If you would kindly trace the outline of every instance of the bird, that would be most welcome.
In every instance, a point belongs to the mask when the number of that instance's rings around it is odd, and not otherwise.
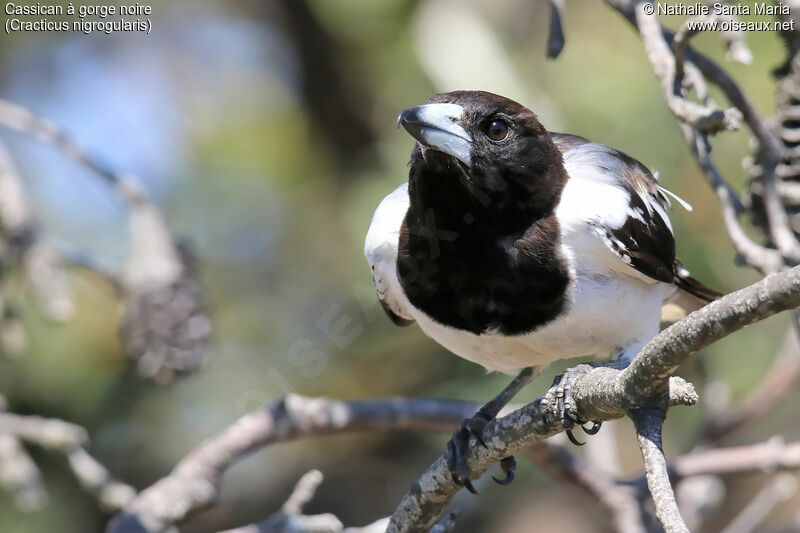
[[[582,356],[611,359],[609,365],[626,366],[659,331],[662,306],[673,301],[688,313],[722,296],[693,278],[675,256],[675,241],[668,213],[673,200],[690,210],[691,206],[658,184],[658,178],[645,165],[623,152],[576,135],[549,132],[533,111],[506,97],[483,91],[455,91],[434,95],[425,104],[406,108],[396,120],[416,141],[410,156],[408,179],[383,199],[375,210],[365,239],[365,251],[379,302],[393,323],[404,327],[417,324],[425,334],[452,353],[494,371],[517,375],[503,391],[463,422],[447,444],[447,465],[455,481],[475,493],[465,459],[471,436],[481,443],[481,431],[513,396],[553,361]],[[569,391],[571,383],[592,366],[578,365],[561,376],[553,402],[571,441],[579,444],[570,429],[589,422],[578,419]],[[495,481],[505,484],[514,478],[514,459],[510,456],[500,463],[507,477]],[[591,435],[599,429],[598,423],[584,430]]]

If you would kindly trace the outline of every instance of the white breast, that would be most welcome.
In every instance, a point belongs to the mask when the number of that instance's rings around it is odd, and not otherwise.
[[[626,192],[582,186],[577,180],[569,180],[558,209],[559,218],[564,214],[566,223],[562,224],[562,250],[568,258],[572,280],[567,311],[556,319],[528,334],[513,336],[490,334],[477,335],[440,324],[409,303],[401,288],[396,271],[399,230],[408,207],[407,186],[401,186],[383,200],[376,211],[367,236],[365,251],[379,295],[399,316],[415,320],[425,333],[453,353],[490,369],[510,373],[527,366],[543,367],[556,360],[588,355],[603,357],[618,355],[633,357],[658,331],[665,284],[627,273],[617,258],[598,238],[584,214],[587,201],[597,203],[599,198],[606,198],[609,204],[608,215],[615,215],[614,207],[622,202],[627,206]]]

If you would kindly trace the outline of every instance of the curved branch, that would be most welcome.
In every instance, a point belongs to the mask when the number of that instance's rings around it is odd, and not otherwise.
[[[728,295],[685,317],[657,335],[624,371],[607,368],[596,368],[577,380],[572,390],[581,418],[587,420],[608,420],[622,416],[668,393],[670,405],[691,405],[697,400],[693,388],[680,378],[668,378],[677,366],[697,351],[744,326],[785,310],[800,306],[800,266],[783,272],[771,275],[752,285]],[[468,462],[474,478],[481,475],[491,464],[563,429],[540,404],[541,398],[505,417],[488,424],[482,436],[487,448],[471,447]],[[453,481],[447,469],[445,457],[441,456],[422,475],[403,499],[393,515],[388,533],[424,531],[431,527],[448,502],[460,488]]]
[[[451,431],[457,423],[473,414],[478,407],[476,403],[453,400],[413,400],[401,398],[347,402],[291,394],[259,410],[247,414],[216,437],[201,445],[180,462],[171,473],[140,493],[124,510],[111,521],[107,529],[109,533],[166,531],[195,512],[213,503],[217,497],[222,476],[233,463],[255,451],[274,443],[306,437],[369,430],[400,429]]]
[[[796,264],[800,261],[800,244],[793,234],[787,213],[781,202],[776,181],[776,170],[782,159],[780,140],[767,126],[745,94],[732,78],[712,60],[687,45],[682,57],[696,66],[707,79],[719,87],[734,107],[739,110],[758,143],[757,163],[760,167],[760,176],[763,183],[765,208],[768,220],[769,235],[784,257]],[[607,4],[618,11],[639,31],[648,49],[648,55],[655,70],[663,85],[670,72],[651,57],[651,49],[658,48],[663,52],[663,46],[671,45],[676,37],[674,33],[661,27],[654,16],[645,16],[639,0],[606,0]],[[691,113],[687,115],[681,106],[675,107],[674,94],[664,94],[670,107],[680,119],[703,131],[705,125],[692,123],[690,119],[699,116]],[[660,53],[656,55],[662,63],[669,63],[671,57],[664,59],[664,53]]]
[[[663,35],[660,23],[655,15],[645,15],[643,8],[636,11],[635,20],[646,49],[648,59],[661,83],[665,99],[670,109],[677,118],[699,131],[714,133],[720,131],[737,129],[742,114],[736,109],[723,110],[713,106],[705,106],[688,100],[682,96],[680,82],[683,76],[684,64],[684,51],[689,44],[679,41],[680,59],[676,64],[676,59]]]
[[[691,314],[661,332],[648,343],[620,377],[621,384],[629,393],[632,398],[651,398],[666,387],[667,380],[674,370],[691,355],[714,342],[747,325],[764,319],[776,313],[800,306],[800,266],[782,272],[770,275],[747,287],[729,294]]]
[[[52,144],[73,160],[87,167],[108,183],[126,201],[133,205],[150,203],[145,192],[127,177],[109,168],[98,159],[92,156],[76,142],[54,124],[37,116],[27,109],[23,107],[4,100],[0,100],[0,125],[11,130],[21,133],[29,134],[46,143]]]

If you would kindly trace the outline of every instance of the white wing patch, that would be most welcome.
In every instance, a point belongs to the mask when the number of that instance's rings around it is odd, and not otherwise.
[[[638,242],[635,235],[629,235],[624,243],[618,235],[627,234],[622,227],[634,220],[643,225],[662,223],[672,234],[672,228],[666,210],[670,203],[665,191],[645,169],[638,169],[639,163],[615,150],[599,144],[585,143],[566,150],[563,154],[565,168],[569,176],[556,212],[560,222],[565,245],[569,247],[576,256],[576,264],[586,271],[598,273],[614,271],[652,283],[657,281],[637,269],[631,251],[646,244]],[[674,197],[684,206],[683,200]]]

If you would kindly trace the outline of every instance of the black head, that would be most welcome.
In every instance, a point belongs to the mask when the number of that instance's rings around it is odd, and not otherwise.
[[[470,220],[492,217],[494,225],[513,232],[515,226],[526,227],[532,220],[549,216],[557,203],[566,178],[561,155],[548,133],[531,110],[505,97],[482,91],[458,91],[435,95],[424,105],[405,109],[398,118],[398,126],[402,125],[417,141],[411,157],[410,188],[412,209],[436,209],[437,215],[444,210],[453,211],[448,218]]]

